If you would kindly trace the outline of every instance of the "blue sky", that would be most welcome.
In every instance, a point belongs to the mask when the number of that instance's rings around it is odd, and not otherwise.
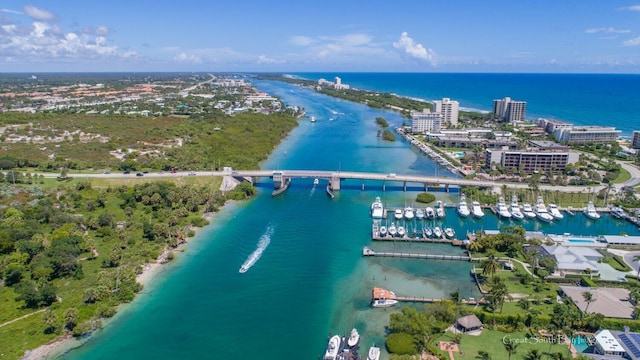
[[[18,0],[0,2],[0,72],[94,71],[250,71],[299,72],[310,71],[461,72],[541,72],[640,73],[640,1],[570,0],[453,0],[441,1],[419,0],[370,1],[334,0],[312,1],[217,0],[213,1],[75,0],[25,2]]]

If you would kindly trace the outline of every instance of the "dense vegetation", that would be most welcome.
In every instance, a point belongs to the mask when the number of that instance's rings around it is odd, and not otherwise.
[[[373,108],[384,109],[388,109],[400,111],[405,116],[410,117],[410,111],[421,111],[426,108],[432,109],[432,104],[422,101],[411,99],[404,97],[400,97],[394,94],[373,92],[373,91],[350,89],[343,89],[339,90],[328,88],[321,88],[318,92],[335,97],[355,102],[363,103]]]
[[[382,132],[382,139],[386,141],[392,141],[390,142],[396,141],[396,137],[395,136],[392,132],[387,129],[384,129]]]
[[[416,202],[423,203],[430,203],[436,200],[436,199],[435,195],[428,193],[424,192],[426,193],[419,193],[416,198]]]
[[[384,128],[390,127],[387,121],[384,118],[380,117],[376,117],[376,124]]]

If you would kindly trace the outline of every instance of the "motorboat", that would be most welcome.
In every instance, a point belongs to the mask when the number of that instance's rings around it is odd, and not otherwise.
[[[462,194],[460,198],[460,202],[458,203],[457,210],[458,214],[462,217],[467,217],[471,214],[470,213],[468,206],[466,202],[466,199],[464,194]]]
[[[425,215],[425,213],[423,209],[421,208],[417,208],[415,211],[415,217],[418,219],[424,219]]]
[[[397,229],[394,223],[391,223],[391,224],[388,229],[388,234],[393,237],[394,236],[397,234]]]
[[[611,214],[612,216],[619,219],[623,219],[627,218],[628,215],[626,213],[621,207],[614,207],[613,209],[612,207]]]
[[[316,120],[315,116],[312,116],[310,119],[311,122],[316,122]]]
[[[478,201],[473,201],[472,204],[472,213],[474,217],[478,218],[482,218],[484,215],[484,213]]]
[[[536,216],[536,215],[533,209],[530,204],[524,202],[522,211],[525,217],[530,218],[535,218]]]
[[[379,348],[374,345],[369,348],[369,349],[367,357],[367,360],[379,360],[381,352]]]
[[[382,225],[379,229],[379,236],[384,237],[386,237],[388,233],[386,226]]]
[[[559,220],[564,218],[564,215],[561,213],[556,204],[549,204],[548,206],[548,210],[551,215],[552,215],[554,219],[558,219]]]
[[[315,178],[313,182],[314,185],[318,185],[319,183],[319,179],[317,178]]]
[[[323,360],[336,360],[338,356],[338,354],[340,350],[341,341],[341,337],[338,335],[333,335],[329,340],[325,353]]]
[[[432,207],[428,207],[425,209],[426,213],[426,217],[432,219],[436,217],[435,211]]]
[[[451,239],[453,239],[455,236],[455,231],[451,228],[445,228],[444,230],[444,234],[446,238]]]
[[[394,215],[395,219],[401,220],[404,216],[402,209],[398,209],[400,208],[396,209],[395,208]]]
[[[353,328],[347,341],[347,345],[351,348],[358,346],[360,340],[360,336],[357,330],[358,329]]]
[[[442,229],[441,231],[440,227],[434,227],[433,230],[433,234],[435,238],[441,238],[442,236]]]
[[[600,214],[597,212],[595,207],[593,203],[593,201],[589,201],[584,211],[585,216],[593,220],[596,220],[600,218]]]
[[[397,235],[400,237],[404,237],[406,234],[406,229],[402,226],[398,226],[397,229]]]
[[[429,227],[425,227],[424,229],[424,233],[426,236],[427,237],[431,237],[433,236],[433,232],[432,228]]]
[[[522,220],[524,217],[523,213],[522,213],[518,204],[518,200],[516,195],[513,195],[509,210],[511,214],[513,219],[518,220]]]
[[[374,202],[372,203],[371,208],[371,216],[375,219],[379,219],[383,217],[384,209],[380,197],[376,197]]]
[[[496,206],[496,211],[499,217],[506,219],[510,219],[513,215],[509,212],[509,208],[507,206],[503,197],[500,197],[498,202]]]
[[[412,220],[414,217],[414,212],[413,208],[409,207],[406,207],[404,210],[404,217],[408,220]]]
[[[544,222],[550,222],[553,220],[553,216],[549,213],[543,200],[542,196],[538,196],[536,203],[534,206],[534,211],[538,219]]]
[[[398,303],[398,301],[394,299],[384,298],[382,299],[374,299],[372,302],[372,307],[377,308],[382,308],[391,307]]]
[[[446,215],[444,208],[444,205],[442,201],[438,201],[435,209],[436,213],[436,216],[439,218],[444,218]]]

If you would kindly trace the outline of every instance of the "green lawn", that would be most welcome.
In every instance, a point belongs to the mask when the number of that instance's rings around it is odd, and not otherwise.
[[[622,183],[629,180],[631,178],[631,174],[625,169],[624,168],[620,168],[620,172],[617,178],[612,181],[612,182],[617,184]]]

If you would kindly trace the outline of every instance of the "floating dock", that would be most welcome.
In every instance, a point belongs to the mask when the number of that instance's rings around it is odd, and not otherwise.
[[[429,254],[420,253],[388,252],[376,252],[368,247],[363,247],[363,256],[383,257],[406,258],[423,259],[446,260],[468,261],[472,261],[472,257],[468,256],[460,255],[451,255]]]
[[[394,292],[381,288],[375,287],[372,292],[372,300],[381,299],[392,299],[403,302],[413,302],[428,303],[432,303],[441,302],[447,299],[437,298],[420,297],[410,296],[397,296]],[[484,299],[478,300],[472,298],[467,299],[462,299],[459,301],[463,304],[472,305],[477,305],[485,303]]]

